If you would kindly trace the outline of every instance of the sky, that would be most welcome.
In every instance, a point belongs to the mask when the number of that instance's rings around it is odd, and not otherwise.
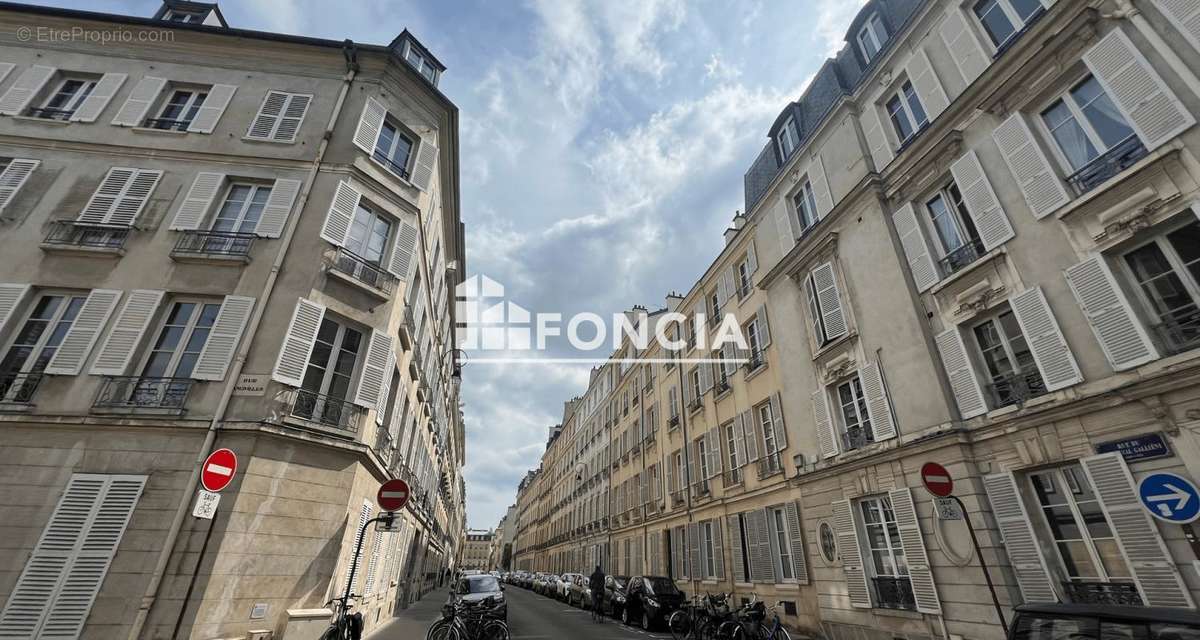
[[[687,292],[721,250],[723,232],[743,203],[742,177],[764,145],[768,128],[787,103],[798,98],[824,60],[842,47],[845,30],[862,0],[358,0],[228,0],[219,4],[230,26],[384,45],[407,27],[447,66],[439,87],[460,109],[461,216],[466,226],[468,275],[483,274],[506,286],[506,298],[533,312],[594,312],[606,317],[638,305],[660,309],[669,291]],[[539,462],[551,426],[561,421],[564,401],[587,390],[588,365],[539,363],[502,366],[476,362],[463,368],[468,527],[492,529],[515,499],[518,481]],[[155,0],[39,0],[43,4],[149,17],[160,4]]]

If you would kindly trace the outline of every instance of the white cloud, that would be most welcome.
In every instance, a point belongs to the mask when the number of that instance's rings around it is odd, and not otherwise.
[[[814,30],[817,37],[825,48],[824,53],[826,57],[834,57],[845,43],[846,28],[867,0],[817,0],[816,15]]]

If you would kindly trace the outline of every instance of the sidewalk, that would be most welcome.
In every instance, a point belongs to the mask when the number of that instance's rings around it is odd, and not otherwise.
[[[399,610],[391,622],[381,626],[367,636],[371,640],[414,640],[424,638],[427,631],[431,624],[441,616],[441,608],[446,600],[445,593],[440,589],[435,589],[427,593],[423,598],[406,609]]]

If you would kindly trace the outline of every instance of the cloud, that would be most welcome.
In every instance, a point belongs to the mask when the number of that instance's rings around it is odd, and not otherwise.
[[[815,34],[821,45],[825,47],[823,55],[827,57],[834,57],[845,44],[846,28],[867,0],[817,0],[816,15],[814,30]]]

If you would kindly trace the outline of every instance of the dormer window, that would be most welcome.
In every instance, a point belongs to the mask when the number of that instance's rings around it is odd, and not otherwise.
[[[781,162],[786,161],[799,144],[799,134],[793,117],[789,117],[785,123],[780,129],[777,138],[777,144],[780,155]]]
[[[874,13],[867,20],[856,36],[865,62],[871,62],[887,42],[888,35],[878,14]]]
[[[181,23],[202,24],[206,16],[202,13],[197,11],[188,11],[176,9],[170,9],[163,15],[163,20],[171,22]]]

